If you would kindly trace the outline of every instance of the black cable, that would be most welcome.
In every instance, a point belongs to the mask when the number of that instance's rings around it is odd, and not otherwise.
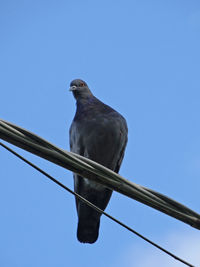
[[[137,232],[131,228],[120,221],[116,219],[96,206],[81,196],[64,185],[60,182],[44,171],[26,159],[10,148],[4,144],[0,142],[0,145],[29,165],[47,177],[55,183],[57,184],[72,194],[85,203],[89,206],[93,208],[100,213],[105,215],[107,217],[119,224],[128,230],[141,238],[152,245],[170,256],[186,265],[191,267],[195,267],[195,266],[189,263],[163,248],[147,238]]]

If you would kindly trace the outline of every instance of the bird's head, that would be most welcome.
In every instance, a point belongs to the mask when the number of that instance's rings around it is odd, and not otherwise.
[[[75,99],[82,98],[86,98],[90,96],[92,96],[92,94],[89,88],[88,89],[88,85],[83,80],[79,79],[77,79],[73,80],[70,84],[70,89],[68,90],[72,91],[73,95],[74,95]]]

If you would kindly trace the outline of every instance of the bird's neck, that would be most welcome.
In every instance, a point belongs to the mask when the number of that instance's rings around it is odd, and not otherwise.
[[[86,100],[92,97],[93,97],[93,95],[89,89],[87,90],[81,91],[77,90],[73,91],[73,94],[75,98],[77,101]]]
[[[76,101],[77,105],[82,104],[82,105],[87,104],[88,104],[94,101],[95,97],[91,94],[83,94],[79,95],[76,99]]]
[[[87,96],[86,95],[84,96],[78,97],[76,100],[77,110],[82,111],[90,109],[93,107],[97,100],[93,95]]]

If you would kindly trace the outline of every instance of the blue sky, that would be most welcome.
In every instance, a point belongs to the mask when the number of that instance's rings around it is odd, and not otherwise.
[[[76,78],[82,78],[88,83],[94,95],[120,112],[127,120],[129,128],[129,141],[120,174],[130,180],[163,193],[199,212],[200,164],[200,75],[200,5],[199,1],[174,0],[166,1],[104,1],[37,1],[8,1],[0,1],[0,73],[1,102],[0,117],[25,128],[35,133],[62,148],[69,149],[68,130],[75,112],[75,101],[68,90],[70,81]],[[77,220],[74,198],[57,186],[1,148],[0,193],[1,224],[0,231],[0,266],[5,267],[36,267],[93,266],[126,267],[177,266],[181,265],[106,218],[102,217],[99,240],[93,245],[84,245],[77,242],[76,235]],[[200,232],[189,226],[115,192],[106,211],[115,216],[149,238],[194,264],[200,263],[199,246]],[[73,188],[72,173],[21,150],[15,149],[69,186]]]

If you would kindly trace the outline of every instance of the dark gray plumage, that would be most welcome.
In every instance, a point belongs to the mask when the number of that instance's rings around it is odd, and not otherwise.
[[[93,95],[85,82],[79,79],[71,81],[70,88],[76,100],[77,110],[70,128],[70,148],[72,152],[79,154],[99,163],[112,170],[118,173],[122,162],[127,141],[127,133],[128,131],[126,121],[120,114],[110,107],[104,104]],[[77,237],[80,242],[87,243],[94,243],[98,237],[100,217],[102,215],[76,198],[76,204],[78,216],[78,222]],[[74,173],[74,187],[76,192],[103,210],[106,208],[112,193],[111,190],[97,183]]]

